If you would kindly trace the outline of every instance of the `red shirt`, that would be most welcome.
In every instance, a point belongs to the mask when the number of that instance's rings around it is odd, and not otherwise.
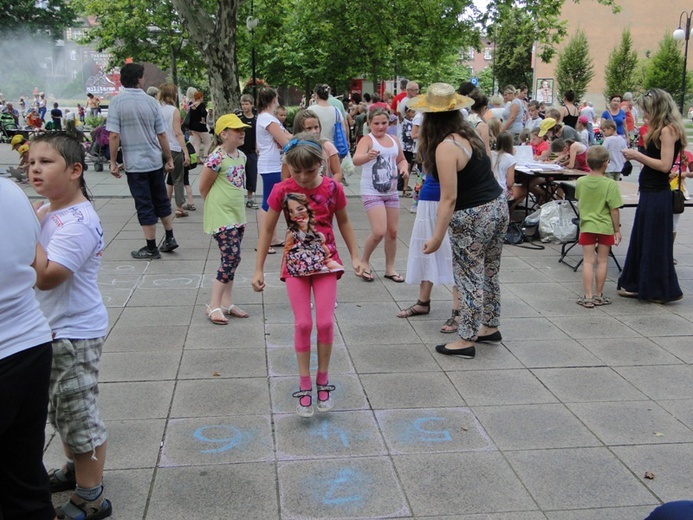
[[[309,201],[309,206],[313,213],[315,230],[325,236],[325,244],[330,253],[331,258],[341,264],[336,245],[332,223],[335,212],[346,207],[347,201],[342,186],[329,177],[322,177],[322,182],[317,188],[307,189],[298,186],[294,180],[290,178],[275,185],[268,199],[268,206],[279,213],[284,212],[283,208],[286,195],[290,193],[300,193],[306,195]],[[283,260],[281,277],[283,281],[290,276]],[[336,276],[341,277],[342,272],[338,272]]]
[[[620,108],[624,111],[626,115],[624,123],[625,124],[625,128],[627,132],[633,132],[635,129],[635,123],[631,108],[628,102],[621,102]]]
[[[548,141],[543,141],[538,145],[531,144],[532,150],[532,152],[535,157],[540,155],[545,151],[549,149],[549,145]]]
[[[644,136],[648,133],[648,129],[647,125],[644,124],[639,127],[638,135],[639,134],[637,145],[639,147],[644,147]]]
[[[396,95],[391,103],[390,108],[394,114],[398,109],[398,106],[399,102],[407,96],[407,95],[406,91],[402,91]]]

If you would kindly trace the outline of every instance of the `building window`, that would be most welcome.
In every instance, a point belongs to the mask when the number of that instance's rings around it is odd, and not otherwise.
[[[72,78],[73,80],[77,79],[78,73],[78,71],[76,70],[72,70]]]
[[[474,60],[475,56],[475,49],[472,47],[470,47],[467,52],[468,59],[470,60]]]
[[[486,60],[488,61],[492,59],[492,51],[491,47],[486,47],[484,50],[484,60]]]
[[[77,61],[77,51],[75,50],[71,50],[70,53],[70,57],[71,61]]]

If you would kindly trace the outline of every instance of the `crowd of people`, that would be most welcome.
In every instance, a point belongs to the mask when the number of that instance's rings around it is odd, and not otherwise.
[[[166,82],[148,95],[143,89],[143,66],[130,62],[121,69],[122,91],[112,99],[106,124],[112,176],[126,176],[146,245],[130,254],[136,259],[153,260],[180,247],[173,234],[174,219],[196,208],[185,192],[188,169],[200,163],[199,191],[204,202],[203,229],[218,243],[220,260],[205,313],[211,325],[227,325],[231,318],[246,319],[249,313],[234,304],[232,289],[248,221],[246,210],[258,209],[258,237],[252,286],[255,291],[267,290],[264,268],[267,256],[282,251],[281,273],[294,317],[294,345],[299,373],[296,412],[303,418],[335,407],[329,376],[338,280],[348,271],[336,247],[335,222],[348,250],[353,274],[369,284],[376,279],[369,259],[380,243],[384,243],[385,281],[419,285],[419,299],[397,315],[404,319],[430,313],[432,287],[453,284],[452,315],[439,330],[458,337],[434,348],[440,355],[471,359],[478,344],[501,342],[500,268],[506,230],[515,204],[528,195],[515,176],[515,149],[528,143],[533,160],[553,162],[586,172],[577,182],[585,294],[577,302],[585,309],[612,303],[604,291],[609,248],[621,242],[619,178],[627,160],[641,162],[640,198],[617,294],[663,304],[682,299],[672,256],[676,222],[672,209],[671,182],[689,176],[693,157],[685,153],[687,142],[680,115],[669,93],[651,88],[634,103],[631,95],[613,96],[601,117],[602,145],[594,144],[595,116],[588,103],[579,109],[572,91],[565,92],[563,106],[543,111],[540,103],[528,99],[527,87],[505,86],[500,103],[471,85],[430,84],[422,95],[417,82],[404,82],[398,96],[353,96],[348,104],[336,99],[326,85],[317,84],[310,102],[295,114],[291,133],[285,126],[286,113],[274,88],[261,88],[256,98],[244,94],[237,112],[215,115],[197,89],[187,91],[182,119],[175,85]],[[0,493],[0,510],[9,518],[107,518],[113,509],[102,488],[107,434],[96,403],[99,358],[107,328],[107,315],[96,284],[103,248],[103,233],[84,181],[85,147],[69,133],[46,133],[30,142],[13,141],[32,186],[48,203],[31,205],[11,181],[0,179],[1,208],[19,224],[3,231],[3,238],[18,245],[2,273],[4,290],[21,305],[2,304],[0,315],[0,384],[16,391],[31,378],[33,384],[16,399],[2,402],[8,483]],[[361,166],[360,201],[370,223],[370,232],[360,248],[348,216],[344,169]],[[405,277],[395,270],[401,196],[418,196]],[[64,466],[46,473],[41,459],[46,416],[60,435],[67,460]],[[317,334],[317,373],[313,384],[309,366],[314,305]],[[636,106],[647,124],[638,150],[630,147],[630,137],[636,133]],[[68,502],[54,512],[49,493],[75,489]],[[547,194],[538,183],[528,188],[540,205]],[[256,205],[257,173],[262,177],[262,205]],[[162,222],[166,236],[157,244],[156,224]],[[278,222],[283,214],[287,233],[278,237]],[[409,178],[420,177],[413,189]]]

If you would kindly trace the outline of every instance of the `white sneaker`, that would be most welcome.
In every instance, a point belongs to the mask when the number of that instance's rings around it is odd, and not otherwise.
[[[325,401],[318,399],[316,405],[318,412],[328,412],[334,408],[334,402],[330,393],[335,390],[335,385],[317,385],[318,392],[323,391],[328,392],[328,397]]]
[[[309,418],[313,416],[312,395],[312,389],[307,390],[303,390],[293,393],[292,396],[299,399],[296,408],[297,414],[301,417]],[[309,406],[305,406],[301,405],[301,398],[308,397],[311,399]]]

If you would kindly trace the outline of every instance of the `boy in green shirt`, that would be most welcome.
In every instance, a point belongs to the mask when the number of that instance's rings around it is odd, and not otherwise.
[[[609,160],[609,152],[604,146],[591,146],[587,153],[587,163],[591,172],[578,180],[576,186],[576,197],[580,202],[580,232],[579,243],[583,249],[583,283],[585,295],[576,302],[582,306],[588,308],[611,303],[611,299],[602,295],[607,273],[607,264],[611,246],[619,244],[621,240],[619,208],[623,205],[617,182],[604,176]],[[592,290],[593,278],[596,283],[595,296]],[[594,271],[595,251],[597,264],[596,277]]]

